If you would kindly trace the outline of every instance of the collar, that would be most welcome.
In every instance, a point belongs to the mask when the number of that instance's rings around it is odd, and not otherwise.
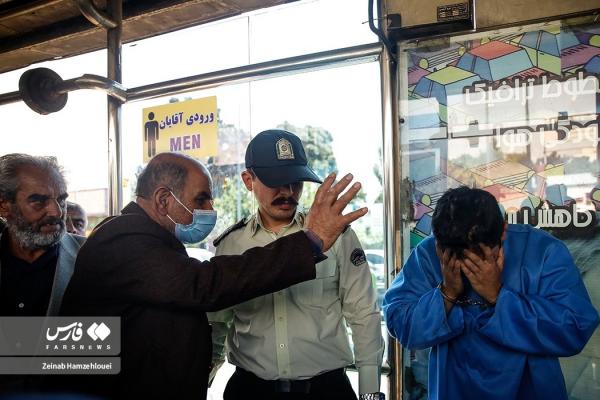
[[[260,214],[257,209],[257,212],[251,216],[248,223],[253,237],[257,233],[259,229],[270,231],[264,227],[261,219]],[[294,225],[296,225],[300,227],[304,227],[305,215],[303,212],[297,210],[293,218],[289,224],[285,225],[282,229],[286,229]]]
[[[132,201],[126,205],[121,211],[121,214],[136,214],[145,216],[149,218],[148,214],[143,210],[143,208],[133,201]]]

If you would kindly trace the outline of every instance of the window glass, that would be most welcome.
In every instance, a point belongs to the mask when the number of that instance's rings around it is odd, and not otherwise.
[[[250,19],[250,63],[256,63],[281,58],[374,42],[377,38],[366,22],[368,18],[368,0],[310,0],[295,2],[278,8],[261,10],[252,15]]]
[[[557,54],[557,50],[544,47],[573,42],[573,38],[590,39],[599,28],[597,23],[586,21],[587,25],[561,26],[557,23],[503,30],[491,37],[486,33],[451,38],[451,43],[465,48],[464,62],[451,63],[459,57],[446,48],[432,55],[427,41],[403,43],[409,59],[449,59],[450,63],[441,69],[429,67],[429,61],[422,62],[429,72],[419,79],[424,82],[433,77],[445,76],[445,81],[461,87],[446,86],[447,102],[436,131],[422,124],[424,101],[440,100],[434,91],[417,97],[412,93],[409,72],[401,69],[400,111],[407,121],[401,125],[402,160],[408,160],[408,166],[401,169],[411,183],[411,194],[400,201],[412,203],[413,214],[403,221],[403,233],[408,239],[405,255],[431,233],[431,220],[438,200],[447,189],[463,185],[482,188],[493,194],[507,213],[509,223],[529,223],[561,239],[569,249],[594,305],[600,309],[600,263],[597,250],[600,239],[600,156],[598,146],[600,109],[597,100],[599,70],[595,67],[600,48],[590,45],[571,47],[562,53],[559,65],[544,60],[534,69],[525,50],[517,46],[537,47],[537,38],[541,36],[541,50]],[[600,398],[600,379],[596,369],[600,362],[600,331],[596,331],[580,355],[559,359],[570,399],[589,400]],[[427,399],[428,349],[404,352],[405,399]],[[468,53],[478,57],[474,73],[487,81],[482,83],[467,79],[460,80],[468,62]],[[569,212],[565,220],[551,220],[544,224],[535,219],[537,213],[563,214]],[[520,86],[506,79],[518,76],[522,79]],[[489,73],[477,66],[490,65]]]
[[[180,30],[123,45],[122,55],[123,63],[123,83],[129,88],[147,84],[236,67],[248,64],[248,17],[237,17]]]
[[[55,156],[59,164],[64,168],[70,200],[78,203],[87,211],[89,222],[88,231],[92,229],[96,223],[108,215],[108,167],[107,154],[108,146],[107,135],[106,96],[101,92],[89,90],[80,90],[69,93],[66,106],[60,111],[47,115],[39,115],[22,102],[0,106],[0,119],[5,122],[0,155],[17,152],[43,156]],[[106,51],[99,51],[74,57],[42,63],[0,75],[0,93],[9,92],[18,90],[18,81],[23,72],[29,69],[41,67],[52,69],[65,80],[78,77],[85,73],[106,76]]]
[[[137,177],[145,165],[143,161],[145,148],[144,141],[143,109],[151,107],[213,96],[217,97],[217,154],[198,159],[208,167],[213,179],[213,195],[215,199],[214,207],[218,212],[217,224],[210,236],[206,239],[201,247],[214,254],[213,240],[228,227],[244,217],[244,212],[252,201],[238,175],[244,168],[245,148],[250,139],[249,124],[248,84],[239,84],[201,91],[189,92],[181,95],[164,97],[125,105],[123,109],[123,190],[124,204],[135,199],[135,192]],[[192,250],[193,255],[199,255],[204,252]],[[204,143],[204,136],[200,136],[200,144]]]
[[[381,111],[379,85],[379,63],[364,64],[258,81],[251,83],[252,125],[252,134],[274,127],[282,127],[298,133],[303,140],[306,148],[312,155],[313,167],[323,177],[328,170],[334,169],[343,174],[350,172],[364,185],[357,199],[349,206],[348,211],[365,205],[369,207],[369,214],[352,225],[358,236],[366,253],[374,252],[383,256],[383,220]],[[382,265],[370,264],[379,305],[385,291],[385,280]],[[316,189],[316,185],[306,184],[301,202],[304,207],[308,207]],[[382,324],[382,333],[387,337],[386,329]],[[356,96],[360,96],[360,101],[356,101]],[[362,150],[356,153],[358,146]]]
[[[374,253],[367,251],[366,254],[367,259],[369,263],[374,264],[382,264],[384,263],[384,259],[382,255]]]
[[[380,98],[379,63],[362,64],[298,74],[172,96],[126,105],[123,110],[124,126],[124,195],[133,198],[137,175],[143,166],[143,140],[142,109],[149,107],[183,100],[216,96],[218,112],[218,155],[201,159],[210,169],[214,183],[215,207],[219,214],[217,226],[209,238],[197,249],[187,249],[191,255],[202,259],[214,254],[213,239],[236,221],[255,212],[257,205],[239,177],[244,167],[244,158],[246,147],[251,137],[266,129],[281,128],[295,132],[303,140],[312,168],[322,177],[335,170],[344,174],[350,172],[363,183],[363,189],[357,199],[348,207],[348,211],[364,206],[369,206],[369,214],[352,225],[362,243],[366,253],[377,257],[376,262],[370,262],[372,279],[380,305],[385,289],[385,275],[383,267],[384,245],[383,240],[382,135]],[[220,398],[228,377],[234,369],[227,365],[218,375],[211,389],[213,399]],[[303,208],[310,206],[317,184],[306,183],[300,203]],[[357,146],[361,148],[359,157],[356,151]],[[387,337],[384,325],[381,332]],[[359,94],[362,101],[355,101]]]
[[[239,16],[180,30],[123,45],[123,82],[128,88],[137,86],[277,59],[374,42],[378,39],[370,30],[367,23],[368,0],[305,0],[249,12]],[[343,13],[343,18],[336,17]]]

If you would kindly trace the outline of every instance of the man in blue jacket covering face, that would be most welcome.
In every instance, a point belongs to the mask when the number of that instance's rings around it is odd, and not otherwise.
[[[384,315],[390,333],[409,349],[431,348],[429,359],[429,399],[566,399],[567,395],[558,357],[573,356],[581,351],[599,323],[598,314],[591,302],[570,253],[563,243],[550,235],[527,225],[507,225],[494,197],[486,191],[461,187],[447,191],[439,200],[433,218],[433,236],[422,241],[414,250],[384,298]]]

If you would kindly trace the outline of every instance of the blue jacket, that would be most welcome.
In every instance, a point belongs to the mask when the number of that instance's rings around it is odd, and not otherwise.
[[[505,260],[502,276],[503,284],[495,307],[485,308],[478,306],[453,306],[446,315],[443,298],[437,286],[442,280],[441,267],[435,251],[435,239],[430,237],[422,241],[414,250],[385,296],[383,306],[385,319],[390,333],[409,349],[431,348],[429,359],[429,399],[503,399],[566,399],[567,395],[558,357],[573,356],[581,351],[599,323],[598,313],[592,304],[568,250],[564,244],[550,235],[526,225],[509,225],[503,245]],[[470,287],[464,293],[471,298],[482,300]]]

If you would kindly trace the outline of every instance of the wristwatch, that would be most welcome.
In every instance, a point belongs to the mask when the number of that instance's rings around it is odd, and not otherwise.
[[[372,393],[360,394],[359,399],[360,400],[385,400],[385,396],[384,393],[380,392],[375,392],[377,393]]]

